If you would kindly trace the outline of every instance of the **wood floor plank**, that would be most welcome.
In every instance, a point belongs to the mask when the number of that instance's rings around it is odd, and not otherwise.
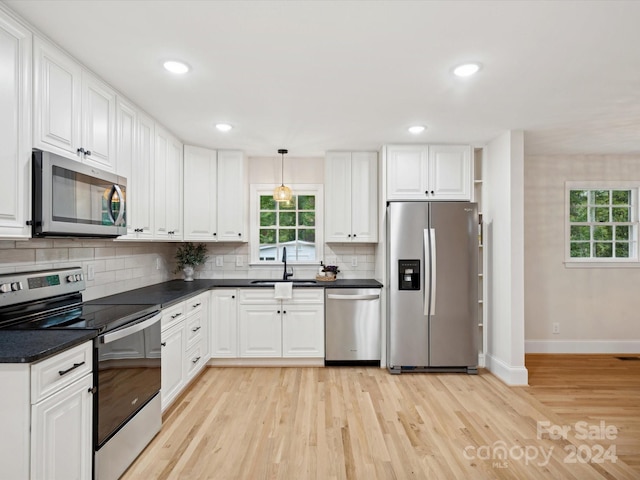
[[[640,387],[637,366],[623,365],[611,358],[556,359],[527,357],[531,386],[510,388],[485,370],[475,377],[462,374],[413,374],[391,375],[384,369],[357,367],[305,368],[208,368],[164,415],[162,430],[124,475],[124,480],[153,479],[219,479],[317,480],[462,478],[479,479],[545,478],[582,479],[640,479]],[[567,463],[567,449],[582,449],[591,455],[601,439],[578,439],[574,430],[565,438],[553,439],[538,432],[538,421],[556,425],[574,425],[581,421],[593,426],[602,420],[620,428],[615,440],[618,462],[588,463]],[[580,371],[588,364],[589,374]]]

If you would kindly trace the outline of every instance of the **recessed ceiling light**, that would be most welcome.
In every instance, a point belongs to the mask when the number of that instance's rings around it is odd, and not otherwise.
[[[230,131],[233,127],[229,124],[223,123],[219,123],[215,125],[217,129],[222,132],[226,132]]]
[[[412,126],[408,128],[408,131],[413,134],[418,134],[422,133],[425,129],[425,127],[420,125],[415,125],[417,126]]]
[[[166,61],[163,65],[165,69],[172,73],[177,74],[183,74],[187,73],[190,69],[185,63],[177,61]]]
[[[461,77],[465,77],[473,75],[480,70],[480,63],[467,63],[458,66],[454,68],[453,72],[455,76]]]

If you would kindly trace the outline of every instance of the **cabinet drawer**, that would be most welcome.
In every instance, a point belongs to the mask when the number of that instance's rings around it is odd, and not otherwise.
[[[161,327],[163,331],[169,328],[173,325],[185,318],[185,312],[186,302],[180,302],[180,303],[166,309],[163,309],[162,314]]]
[[[186,322],[186,333],[187,349],[191,348],[194,344],[201,340],[203,329],[203,315],[199,313],[188,316]]]
[[[186,363],[186,381],[190,380],[203,367],[207,360],[204,356],[202,342],[198,342],[195,346],[188,350],[185,361]]]
[[[83,344],[70,349],[37,363],[31,365],[31,403],[34,404],[70,384],[76,380],[91,372],[93,367],[93,342],[87,342]]]
[[[206,294],[201,294],[189,299],[184,302],[185,306],[185,312],[187,316],[198,311],[201,311],[205,302],[205,297],[208,293]]]
[[[286,300],[283,302],[292,303],[300,303],[309,304],[324,303],[324,288],[297,288],[293,290],[292,300]]]

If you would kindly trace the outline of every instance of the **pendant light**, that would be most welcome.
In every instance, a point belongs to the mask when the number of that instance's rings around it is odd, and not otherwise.
[[[284,185],[284,169],[283,165],[284,159],[284,154],[288,153],[288,149],[279,149],[278,152],[281,156],[281,174],[282,184],[275,188],[273,195],[274,200],[278,202],[285,202],[291,200],[292,196],[292,192],[290,188]]]

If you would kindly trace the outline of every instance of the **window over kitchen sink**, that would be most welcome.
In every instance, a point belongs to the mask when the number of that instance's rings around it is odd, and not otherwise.
[[[277,185],[252,184],[250,209],[251,213],[251,263],[260,264],[282,263],[283,247],[287,248],[287,262],[292,264],[317,263],[322,259],[323,231],[322,209],[323,201],[322,194],[323,186],[319,184],[292,184],[293,196],[291,200],[286,202],[276,202],[273,197],[273,190]]]

